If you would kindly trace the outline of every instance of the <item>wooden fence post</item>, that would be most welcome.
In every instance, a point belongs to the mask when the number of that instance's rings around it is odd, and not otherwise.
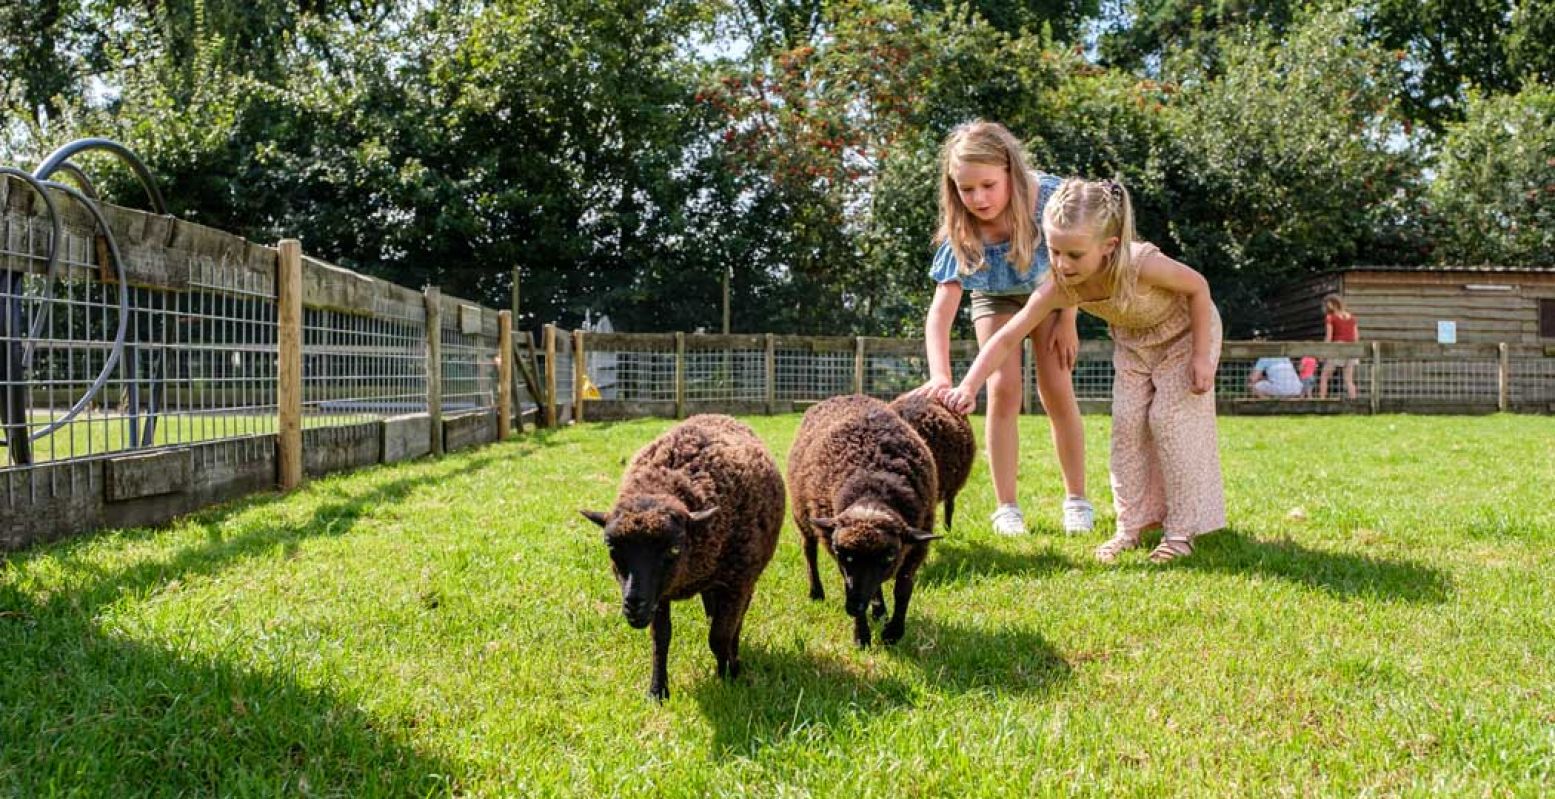
[[[512,316],[510,311],[503,310],[498,313],[499,340],[498,345],[498,440],[504,440],[511,436],[514,389],[514,365],[515,351],[512,345]]]
[[[853,382],[855,394],[863,394],[865,385],[865,339],[861,336],[855,336],[855,349]]]
[[[1509,410],[1510,390],[1510,368],[1509,345],[1505,342],[1500,342],[1498,346],[1498,412],[1505,413]]]
[[[303,315],[301,242],[295,238],[279,241],[277,270],[278,330],[278,476],[281,490],[288,491],[299,487],[303,477],[302,432],[301,424],[303,392],[302,365],[302,319]]]
[[[429,286],[424,289],[426,315],[427,367],[427,407],[430,420],[431,452],[438,457],[444,454],[444,442],[442,422],[442,368],[441,323],[441,289]]]
[[[685,333],[677,331],[675,335],[674,376],[674,406],[675,418],[680,419],[685,418],[685,388],[684,369],[685,353]]]
[[[585,398],[586,372],[584,344],[584,333],[581,329],[572,331],[573,393],[572,420],[575,424],[584,421],[583,407]]]
[[[770,416],[776,412],[775,390],[776,386],[775,361],[775,336],[768,332],[764,338],[765,380],[765,413]]]
[[[547,323],[543,329],[543,347],[546,361],[545,363],[544,376],[546,399],[545,418],[547,428],[556,428],[558,421],[558,416],[556,390],[556,329],[554,325]]]
[[[1370,412],[1374,415],[1380,413],[1381,407],[1381,378],[1382,366],[1381,343],[1373,340],[1370,345],[1372,358],[1372,366],[1370,380]]]

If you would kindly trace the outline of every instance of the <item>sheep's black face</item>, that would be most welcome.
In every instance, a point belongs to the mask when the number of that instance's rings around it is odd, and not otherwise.
[[[845,611],[851,617],[862,617],[866,612],[870,602],[881,589],[883,583],[896,572],[902,547],[894,541],[866,542],[847,542],[847,530],[841,530],[842,535],[834,537],[833,551],[845,585]]]
[[[650,625],[665,590],[672,582],[685,545],[688,526],[706,520],[716,508],[692,513],[646,499],[637,499],[607,515],[583,510],[583,515],[604,528],[604,540],[610,557],[612,570],[622,591],[622,612],[630,626],[640,629]]]
[[[607,532],[606,542],[613,570],[622,592],[622,612],[630,626],[640,629],[647,626],[657,610],[659,601],[679,558],[682,547],[678,542],[684,535],[649,538],[636,536],[611,538]]]

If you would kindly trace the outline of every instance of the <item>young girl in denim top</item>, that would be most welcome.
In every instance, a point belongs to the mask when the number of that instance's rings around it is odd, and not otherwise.
[[[924,324],[930,379],[919,391],[939,392],[953,386],[949,352],[950,331],[963,293],[970,290],[972,318],[980,348],[1006,325],[1049,271],[1049,263],[1039,224],[1042,207],[1060,180],[1031,171],[1021,143],[1001,124],[977,121],[958,126],[947,138],[942,148],[939,199],[941,222],[935,240],[939,245],[930,271],[937,287]],[[1032,330],[1040,399],[1047,414],[1067,493],[1063,506],[1065,531],[1072,533],[1091,531],[1095,511],[1086,497],[1083,426],[1072,385],[1072,371],[1078,347],[1074,309],[1051,313],[1038,321]],[[988,412],[984,435],[998,506],[991,520],[996,532],[1011,535],[1025,532],[1025,522],[1017,500],[1018,416],[1024,399],[1020,352],[1015,350],[995,364],[988,378]]]

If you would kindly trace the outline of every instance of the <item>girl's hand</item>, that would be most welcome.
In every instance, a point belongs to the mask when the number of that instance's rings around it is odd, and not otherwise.
[[[937,398],[944,392],[952,388],[953,384],[948,378],[931,378],[920,386],[907,392],[907,396],[919,396],[926,395],[932,398]]]
[[[950,410],[961,415],[967,415],[975,409],[976,401],[975,395],[964,388],[959,387],[943,389],[938,395],[939,400]]]
[[[1061,319],[1054,327],[1050,340],[1050,347],[1057,356],[1060,366],[1067,371],[1072,371],[1077,361],[1079,341],[1077,329],[1073,323],[1065,324]]]
[[[1190,364],[1191,390],[1193,394],[1203,394],[1209,391],[1214,387],[1216,367],[1215,361],[1211,358],[1194,356]]]

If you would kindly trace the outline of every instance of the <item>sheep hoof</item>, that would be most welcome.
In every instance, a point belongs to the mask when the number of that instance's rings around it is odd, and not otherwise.
[[[881,638],[883,643],[887,645],[893,645],[897,643],[904,637],[905,631],[905,624],[889,623],[883,628]]]
[[[809,595],[809,599],[816,601],[823,601],[825,597],[824,589],[818,586],[810,588]]]
[[[649,696],[656,701],[661,703],[668,699],[669,695],[669,691],[667,685],[656,685],[649,688]]]

